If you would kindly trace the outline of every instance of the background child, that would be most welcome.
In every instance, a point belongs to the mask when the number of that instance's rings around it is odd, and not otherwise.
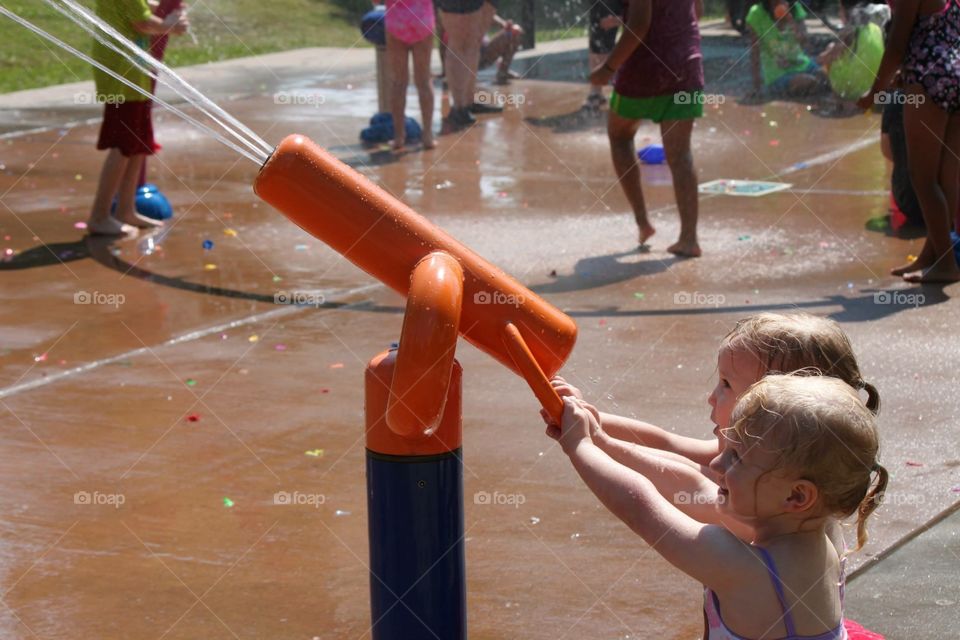
[[[144,228],[163,225],[135,212],[135,193],[144,158],[159,149],[153,138],[150,100],[99,69],[94,69],[97,98],[104,103],[104,117],[96,148],[109,150],[101,172],[88,224],[89,232],[96,235],[123,235],[132,231],[132,227]],[[180,34],[187,32],[189,24],[182,11],[175,11],[162,20],[154,16],[146,0],[97,0],[96,14],[123,35],[145,49],[149,48],[151,35]],[[124,78],[147,91],[151,91],[151,79],[121,55],[96,42],[93,49],[94,59]],[[110,210],[115,197],[117,202],[115,213],[111,217]]]
[[[927,235],[922,250],[915,260],[890,270],[892,275],[899,275],[909,282],[955,282],[960,280],[960,268],[954,255],[950,234],[952,213],[958,211],[960,170],[960,2],[956,0],[898,0],[894,7],[890,37],[873,86],[857,102],[865,110],[873,107],[877,93],[887,90],[900,67],[902,88],[907,98],[904,108],[904,119],[911,181],[920,204],[927,230]]]
[[[703,114],[702,92],[704,80],[698,19],[703,10],[702,0],[629,0],[626,4],[626,23],[620,37],[606,61],[591,72],[590,81],[595,86],[604,87],[616,75],[608,119],[608,134],[615,173],[634,214],[639,232],[639,244],[642,249],[656,232],[647,215],[634,139],[642,120],[648,119],[660,125],[666,159],[670,169],[680,220],[680,238],[666,250],[682,258],[702,255],[697,236],[698,202],[698,182],[690,145],[694,120]]]
[[[592,442],[591,434],[599,429],[598,412],[584,401],[565,396],[562,425],[548,427],[548,435],[557,438],[584,482],[611,511],[675,566],[704,584],[705,638],[815,636],[822,639],[845,638],[842,597],[843,563],[826,533],[831,522],[857,513],[858,549],[866,542],[865,522],[882,498],[887,480],[886,470],[877,463],[878,441],[874,417],[850,386],[836,378],[773,375],[754,384],[733,409],[732,427],[722,431],[723,447],[711,464],[719,481],[717,509],[755,531],[749,545],[724,528],[696,521],[661,496],[649,479],[616,462]]]
[[[432,0],[386,0],[385,26],[386,30],[386,54],[390,76],[390,103],[394,132],[393,148],[398,151],[404,148],[406,140],[405,118],[406,94],[409,81],[408,59],[412,54],[414,81],[418,92],[422,121],[422,144],[425,149],[431,149],[435,147],[432,131],[434,96],[430,73],[430,62],[434,38],[435,16]]]
[[[889,7],[880,5],[869,5],[853,8],[849,14],[850,20],[838,34],[838,40],[830,44],[817,58],[817,62],[825,71],[834,95],[843,101],[849,101],[850,107],[857,108],[853,104],[871,85],[882,58],[884,43],[883,29],[890,16]]]
[[[522,42],[523,29],[518,25],[494,13],[491,19],[493,24],[499,27],[494,34],[488,37],[486,34],[482,37],[479,61],[479,69],[484,69],[497,63],[496,83],[500,85],[509,84],[510,80],[520,76],[509,69],[516,52],[520,49]]]
[[[821,90],[827,81],[816,65],[802,49],[807,37],[804,21],[808,14],[800,3],[781,0],[763,0],[750,8],[745,19],[751,37],[751,68],[754,95],[764,90],[771,93],[792,96],[807,96]]]
[[[623,8],[619,0],[591,0],[589,11],[588,66],[591,71],[602,66],[615,46],[618,27],[622,24]],[[591,84],[584,106],[590,110],[599,111],[606,101],[601,85]]]

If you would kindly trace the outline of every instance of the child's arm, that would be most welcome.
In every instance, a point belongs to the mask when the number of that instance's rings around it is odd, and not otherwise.
[[[675,459],[668,457],[662,452],[627,443],[608,436],[601,427],[592,436],[593,442],[615,461],[644,476],[652,482],[661,495],[678,509],[698,522],[724,526],[740,539],[750,542],[755,534],[753,528],[738,521],[723,516],[716,507],[718,485],[711,479],[715,476],[710,469],[691,466],[690,461],[679,456]]]
[[[592,71],[590,77],[591,84],[601,86],[608,84],[614,73],[633,53],[643,40],[649,28],[652,16],[651,0],[634,0],[629,3],[627,20],[621,34],[612,51],[603,64]]]
[[[186,32],[189,27],[189,22],[183,10],[176,10],[162,19],[152,15],[148,20],[137,21],[132,23],[133,28],[140,33],[148,35],[154,35],[181,34]]]
[[[888,88],[901,64],[907,48],[912,30],[917,17],[920,0],[898,0],[892,7],[891,28],[875,81],[870,90],[857,101],[858,106],[865,109],[872,108],[875,94]]]
[[[674,434],[652,424],[612,414],[600,413],[600,422],[603,428],[610,436],[632,443],[679,454],[693,462],[695,466],[708,465],[718,453],[719,447],[716,439],[703,440]]]
[[[674,453],[689,459],[695,467],[708,465],[718,453],[719,447],[716,439],[703,440],[673,434],[655,425],[613,414],[601,413],[599,420],[603,430],[611,436],[625,441]],[[583,398],[581,391],[559,376],[555,376],[551,381],[553,388],[561,397],[572,396],[579,399]]]
[[[680,511],[661,496],[651,481],[614,461],[590,440],[589,434],[594,417],[579,401],[566,397],[561,427],[548,427],[548,434],[557,437],[581,478],[605,506],[672,564],[697,580],[716,590],[729,588],[741,573],[737,567],[750,567],[756,560],[746,545],[722,527],[697,522]]]

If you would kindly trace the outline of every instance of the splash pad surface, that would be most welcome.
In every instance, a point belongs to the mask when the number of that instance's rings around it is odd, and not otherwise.
[[[0,225],[15,258],[0,268],[4,336],[0,378],[7,519],[0,573],[9,608],[0,612],[4,638],[73,635],[85,637],[362,637],[368,628],[361,377],[365,361],[399,336],[403,300],[280,217],[249,191],[256,169],[158,111],[157,130],[165,151],[152,163],[152,177],[174,201],[178,221],[163,238],[79,243],[100,160],[93,152],[96,123],[2,139]],[[879,119],[820,120],[795,105],[739,106],[729,102],[699,122],[693,138],[701,182],[728,176],[735,165],[747,179],[789,181],[794,189],[757,199],[701,198],[702,260],[677,262],[662,250],[677,232],[667,167],[644,167],[646,196],[658,231],[651,254],[634,253],[634,225],[610,171],[607,144],[599,123],[566,130],[535,120],[574,112],[583,97],[580,85],[527,81],[513,86],[527,101],[461,136],[443,136],[436,151],[381,165],[352,144],[373,102],[373,80],[277,68],[277,77],[264,74],[264,89],[236,85],[213,97],[271,143],[294,131],[308,135],[574,318],[581,334],[564,373],[604,410],[634,415],[689,435],[709,434],[707,395],[714,382],[716,345],[736,319],[764,309],[800,309],[837,318],[850,334],[866,375],[883,393],[884,462],[916,500],[878,511],[867,552],[878,552],[953,501],[951,466],[956,457],[948,416],[957,416],[955,348],[945,337],[957,315],[956,303],[930,289],[917,307],[885,269],[920,245],[864,231],[863,222],[885,208],[885,168],[876,145]],[[469,620],[473,637],[646,637],[650,629],[670,629],[670,637],[692,637],[700,629],[698,586],[673,570],[600,507],[541,428],[535,400],[521,379],[463,342],[466,533]],[[325,96],[323,102],[275,103],[279,91]],[[78,114],[51,108],[36,116],[67,123]],[[811,139],[805,131],[829,126],[832,135]],[[637,139],[656,141],[656,129],[644,127]],[[551,593],[529,589],[533,577]]]

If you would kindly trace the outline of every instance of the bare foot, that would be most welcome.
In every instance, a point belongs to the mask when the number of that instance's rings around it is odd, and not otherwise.
[[[122,223],[142,229],[156,228],[164,226],[164,222],[159,220],[155,220],[139,214],[135,212],[131,212],[129,215],[123,216],[118,216],[117,220]]]
[[[936,264],[928,268],[904,274],[903,279],[908,282],[913,283],[951,283],[960,281],[960,270],[954,260],[949,260],[947,265],[942,267]]]
[[[401,153],[405,151],[405,139],[394,139],[391,149],[396,153]]]
[[[436,142],[432,135],[423,135],[422,140],[422,145],[424,150],[428,150],[436,148]]]
[[[932,255],[927,255],[922,252],[921,255],[912,261],[890,270],[890,274],[896,276],[904,276],[909,273],[917,272],[932,266],[934,261]]]
[[[691,242],[687,241],[678,241],[667,248],[667,251],[681,257],[700,257],[702,253],[701,249],[696,241]]]
[[[136,228],[123,223],[108,215],[106,218],[98,220],[90,219],[87,224],[87,229],[90,234],[96,236],[124,236],[136,233]]]
[[[639,228],[639,244],[641,247],[647,245],[647,241],[657,232],[654,227],[648,223],[638,224]]]

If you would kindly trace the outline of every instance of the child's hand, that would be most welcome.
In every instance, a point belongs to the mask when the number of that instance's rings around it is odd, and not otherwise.
[[[583,397],[582,392],[577,388],[569,383],[563,378],[559,376],[554,376],[551,380],[551,385],[560,397],[571,396],[582,401]]]
[[[567,397],[572,397],[582,401],[582,392],[577,388],[570,384],[560,376],[554,376],[551,380],[551,385],[558,395],[562,398]],[[548,427],[552,425],[557,426],[553,418],[544,409],[540,409],[540,414],[545,423]]]
[[[585,440],[590,440],[590,433],[600,428],[596,415],[596,409],[581,400],[568,396],[564,398],[564,409],[560,427],[554,424],[548,426],[546,434],[559,442],[565,453],[569,454],[575,450],[578,444]]]
[[[589,79],[591,85],[600,86],[604,86],[610,83],[615,71],[604,62],[603,64],[595,68],[591,73]]]
[[[857,106],[865,111],[873,108],[875,101],[875,92],[872,88],[864,93],[857,101]]]
[[[187,19],[185,5],[183,8],[175,10],[167,16],[164,21],[167,31],[173,34],[180,35],[186,32],[189,28],[189,20]]]
[[[614,29],[620,26],[621,20],[619,16],[615,15],[609,15],[600,19],[599,24],[600,28],[606,30]]]

